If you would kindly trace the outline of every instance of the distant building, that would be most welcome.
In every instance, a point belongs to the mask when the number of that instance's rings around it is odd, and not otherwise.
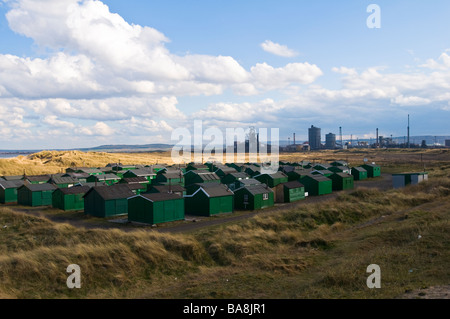
[[[450,147],[450,140],[445,140],[445,145],[446,147]]]
[[[336,135],[332,133],[326,134],[326,140],[325,147],[328,149],[334,149],[336,146]]]
[[[309,143],[311,150],[320,149],[321,147],[321,129],[313,126],[312,124],[311,128],[308,129],[309,133]]]

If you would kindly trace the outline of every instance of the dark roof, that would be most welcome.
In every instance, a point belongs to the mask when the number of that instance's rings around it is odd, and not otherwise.
[[[144,198],[153,202],[163,201],[172,200],[182,199],[183,197],[177,194],[169,193],[148,193],[144,194],[138,195]]]
[[[316,171],[311,171],[311,174],[314,175],[321,175],[323,176],[325,174],[333,174],[334,172],[327,170],[314,170]]]
[[[320,182],[321,181],[330,181],[330,179],[320,174],[316,175],[306,175],[301,178],[308,178],[313,179]]]
[[[216,173],[210,172],[207,172],[203,173],[197,173],[200,178],[205,181],[220,180],[220,178]]]
[[[334,173],[334,175],[337,175],[341,177],[346,178],[352,177],[353,179],[353,175],[347,174],[349,173],[337,172],[339,173]]]
[[[226,176],[230,175],[237,179],[241,178],[242,179],[248,179],[249,177],[249,175],[244,172],[234,172],[226,174]]]
[[[185,188],[180,185],[176,184],[172,185],[156,185],[151,187],[155,189],[159,192],[162,193],[169,193],[169,189],[170,190],[173,192],[184,192],[185,190]]]
[[[249,169],[256,172],[256,171],[260,171],[260,167],[253,165],[245,165],[244,167],[245,169]]]
[[[44,184],[25,184],[19,188],[25,187],[32,191],[32,192],[37,191],[48,191],[58,189],[54,185],[46,183],[42,183]]]
[[[163,175],[168,179],[178,179],[183,178],[183,175],[181,171],[173,172],[172,171],[164,174],[161,175]]]
[[[50,178],[50,176],[48,175],[36,175],[28,176],[27,174],[26,178],[31,182],[45,182],[49,180]]]
[[[130,184],[124,184],[126,185],[131,189],[129,190],[145,189],[147,189],[147,185],[145,184],[137,183],[134,183]]]
[[[79,168],[81,169],[76,169],[77,173],[78,171],[90,174],[95,173],[102,173],[102,171],[96,168]]]
[[[56,184],[72,184],[78,182],[78,180],[71,177],[63,177],[53,176],[50,180],[49,182],[52,182]]]
[[[367,170],[362,167],[354,167],[353,166],[352,171],[353,169],[358,171],[361,172],[367,172],[365,171]]]
[[[247,189],[252,195],[261,194],[273,192],[273,191],[264,184],[262,184],[258,185],[244,186],[243,188]],[[235,193],[237,191],[236,189]]]
[[[93,187],[85,194],[85,198],[89,194],[94,191],[98,193],[104,200],[110,200],[128,198],[133,196],[136,195],[132,192],[127,184],[114,184],[116,185],[106,186],[101,186]]]
[[[297,181],[291,181],[289,182],[283,183],[283,186],[289,189],[292,189],[304,187],[305,186],[301,183]]]
[[[332,162],[332,164],[341,164],[342,166],[346,166],[348,163],[347,162],[342,160],[340,160]]]
[[[3,176],[3,179],[7,181],[16,181],[22,179],[23,175],[15,175],[13,176]]]
[[[365,166],[375,168],[379,167],[379,165],[373,164],[365,164],[363,165],[361,166],[363,167]]]
[[[89,177],[91,175],[87,173],[80,173],[70,172],[72,173],[67,173],[61,176],[64,177],[70,177],[78,179],[83,178],[85,179]]]
[[[219,166],[218,168],[217,166],[215,171],[221,170],[222,172],[227,173],[237,172],[235,168],[226,166]]]
[[[120,177],[114,174],[105,174],[101,175],[94,175],[95,179],[96,177],[98,181],[111,180],[119,180],[120,178]]]
[[[141,176],[137,176],[139,177],[135,177],[123,178],[122,181],[129,184],[142,183],[147,183],[148,181],[145,177]]]
[[[0,187],[4,189],[17,188],[22,187],[20,186],[24,185],[24,181],[20,180],[15,180],[11,181],[0,181]]]
[[[256,179],[257,177],[266,175],[271,177],[272,179],[287,178],[287,175],[284,173],[280,171],[277,172],[272,174],[266,174],[266,173],[255,176]]]
[[[57,189],[60,191],[65,195],[82,194],[87,193],[90,189],[90,187],[88,186],[79,186],[79,187],[61,188]]]
[[[203,191],[210,197],[216,197],[229,196],[233,195],[233,192],[226,187],[225,185],[221,184],[198,184]]]
[[[96,186],[106,186],[106,183],[104,182],[96,182],[98,183],[92,182],[80,182],[76,183],[73,187],[77,187],[86,186],[91,187],[89,188]]]
[[[128,171],[128,172],[132,173],[137,176],[147,176],[156,175],[152,170],[148,169],[134,169],[136,170],[132,170]]]
[[[200,169],[209,169],[208,166],[207,166],[203,164],[188,164],[188,168],[189,167]]]
[[[244,185],[258,185],[262,183],[256,179],[252,178],[247,179],[239,180],[240,183]]]

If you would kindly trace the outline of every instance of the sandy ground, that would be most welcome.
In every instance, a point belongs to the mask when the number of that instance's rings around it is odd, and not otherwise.
[[[441,286],[430,287],[422,289],[411,291],[409,291],[402,295],[397,298],[400,299],[450,299],[450,283],[449,285]]]

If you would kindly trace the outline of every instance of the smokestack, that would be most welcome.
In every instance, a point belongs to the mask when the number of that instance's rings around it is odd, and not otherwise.
[[[296,145],[296,135],[294,132],[293,137],[293,139],[294,143],[292,144]]]
[[[410,118],[408,113],[408,119],[407,134],[407,148],[410,148]]]
[[[344,149],[343,140],[342,131],[342,127],[339,127],[340,135],[340,142],[342,149]]]
[[[376,147],[379,148],[379,130],[377,127],[376,132]]]

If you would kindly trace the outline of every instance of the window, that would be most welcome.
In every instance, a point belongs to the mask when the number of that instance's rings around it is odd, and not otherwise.
[[[242,199],[244,199],[244,203],[248,203],[249,198],[248,194],[244,194],[244,198]]]
[[[264,193],[263,196],[263,200],[268,200],[269,198],[269,194],[268,193]]]

